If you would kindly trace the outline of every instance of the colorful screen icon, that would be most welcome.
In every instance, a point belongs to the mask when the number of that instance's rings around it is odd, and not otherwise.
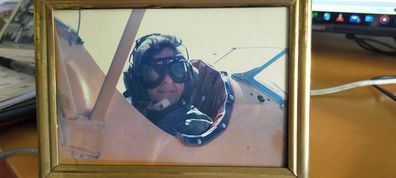
[[[338,15],[336,19],[336,22],[340,22],[338,23],[344,22],[344,19],[342,14],[341,13],[339,14]]]
[[[390,21],[390,17],[387,15],[383,15],[381,16],[380,16],[379,20],[382,25],[385,25],[389,23]]]
[[[312,17],[313,19],[317,19],[319,14],[318,12],[312,12]]]
[[[349,22],[352,23],[359,24],[360,22],[361,21],[359,16],[357,15],[351,15],[349,19]]]
[[[331,14],[327,12],[323,14],[323,20],[328,21],[330,21],[331,17]]]
[[[374,20],[374,16],[372,15],[366,15],[364,21],[367,23],[372,23]]]

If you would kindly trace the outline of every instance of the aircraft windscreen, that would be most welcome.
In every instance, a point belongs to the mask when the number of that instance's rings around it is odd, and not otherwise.
[[[255,47],[237,47],[232,49],[212,64],[219,70],[228,71],[232,73],[243,73],[262,66],[264,65],[266,66],[254,76],[253,75],[254,79],[266,86],[283,98],[285,98],[285,94],[287,86],[286,78],[287,60],[287,54],[280,54],[285,49],[277,48]],[[279,54],[281,57],[275,59],[273,58]]]

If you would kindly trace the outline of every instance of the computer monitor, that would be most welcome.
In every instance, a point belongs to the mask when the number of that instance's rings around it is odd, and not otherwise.
[[[344,33],[380,36],[387,36],[396,37],[396,0],[313,0],[312,7],[312,29],[315,31],[337,32]]]

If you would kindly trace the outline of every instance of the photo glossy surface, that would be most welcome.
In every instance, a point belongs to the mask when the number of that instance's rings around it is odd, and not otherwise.
[[[264,166],[277,167],[285,167],[287,150],[287,80],[288,13],[286,8],[234,8],[232,9],[166,9],[146,10],[136,38],[153,33],[172,34],[183,40],[183,44],[188,51],[188,59],[198,69],[200,77],[196,89],[200,94],[191,95],[195,107],[210,116],[214,122],[212,125],[224,128],[208,141],[191,143],[162,130],[149,120],[124,98],[122,94],[125,90],[122,74],[118,79],[117,91],[113,94],[109,107],[100,120],[89,120],[98,95],[131,11],[127,10],[55,10],[55,16],[60,23],[56,25],[57,35],[56,59],[57,63],[58,117],[60,136],[59,143],[60,163],[71,164],[174,165]],[[221,83],[225,77],[229,82],[232,93],[228,92],[226,83],[217,84],[209,83],[213,76]],[[216,125],[216,119],[222,115],[230,115],[229,120],[222,125]],[[232,108],[225,104],[209,105],[210,101],[224,103],[226,98],[232,98]],[[216,75],[205,75],[209,71],[217,72]],[[127,62],[123,70],[127,70],[129,63]],[[203,102],[199,102],[203,98],[208,98]],[[187,50],[183,54],[187,56]]]

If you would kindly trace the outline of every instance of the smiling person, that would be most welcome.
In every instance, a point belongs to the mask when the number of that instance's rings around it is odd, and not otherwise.
[[[186,50],[182,45],[182,41],[177,37],[158,33],[154,33],[142,37],[136,40],[134,49],[133,49],[128,69],[124,74],[124,82],[126,89],[124,95],[128,102],[131,104],[153,123],[166,132],[177,137],[181,134],[192,135],[198,135],[207,131],[213,122],[207,115],[201,112],[190,103],[190,99],[198,76],[198,71],[191,63],[188,58],[188,53],[186,56],[181,53]]]

